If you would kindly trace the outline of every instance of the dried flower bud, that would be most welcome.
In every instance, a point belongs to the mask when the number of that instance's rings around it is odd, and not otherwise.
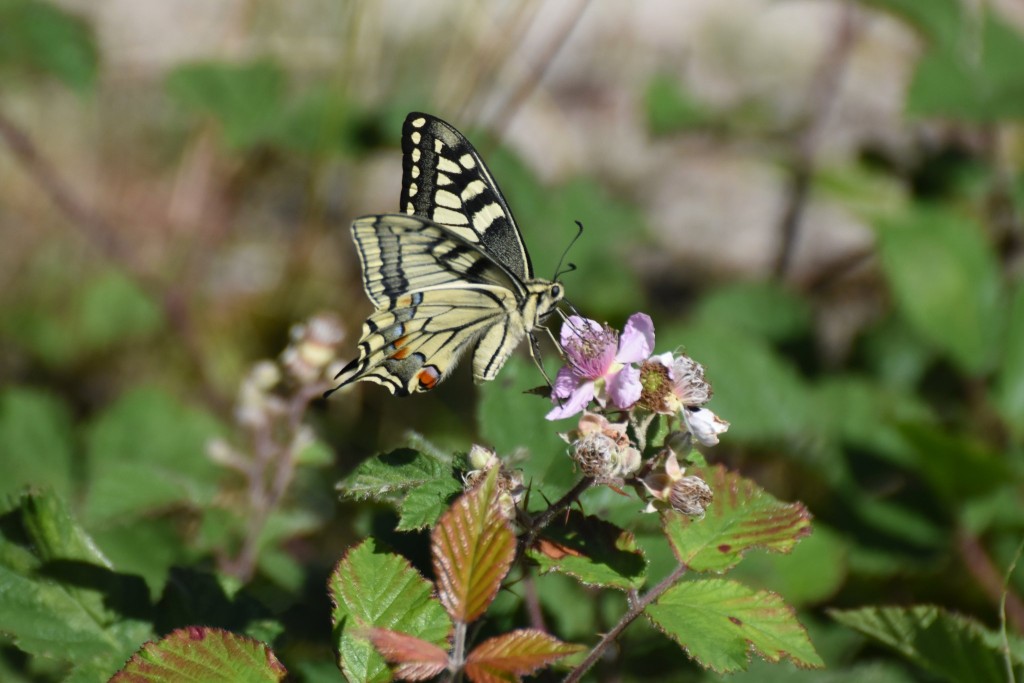
[[[713,490],[699,477],[685,475],[685,470],[679,466],[675,452],[671,452],[664,464],[664,471],[651,473],[641,480],[648,493],[657,501],[687,515],[696,516],[703,515],[706,508],[713,500]],[[645,511],[652,512],[657,509],[652,500]]]
[[[702,516],[713,499],[713,492],[702,478],[695,476],[684,476],[672,484],[668,497],[668,501],[672,508],[689,516]]]
[[[611,423],[604,416],[593,413],[586,413],[580,418],[577,429],[561,436],[572,445],[571,456],[585,475],[592,477],[600,483],[619,483],[636,472],[641,464],[641,455],[629,440],[625,423]]]
[[[525,494],[525,488],[521,472],[507,469],[493,450],[474,444],[468,455],[469,462],[475,468],[466,473],[463,478],[464,486],[467,491],[476,488],[493,467],[498,467],[499,471],[496,483],[498,491],[498,503],[504,516],[510,520],[515,518],[516,507],[522,500]]]

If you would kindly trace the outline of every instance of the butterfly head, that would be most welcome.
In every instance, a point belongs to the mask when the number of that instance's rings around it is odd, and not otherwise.
[[[536,319],[538,323],[543,323],[557,308],[559,303],[563,300],[565,293],[564,287],[560,282],[536,279],[528,282],[527,287],[536,302]]]

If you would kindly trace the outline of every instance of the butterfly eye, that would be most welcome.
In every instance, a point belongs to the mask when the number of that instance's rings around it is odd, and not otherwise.
[[[562,296],[562,288],[558,285],[553,285],[550,289],[550,296],[555,299],[560,299]]]

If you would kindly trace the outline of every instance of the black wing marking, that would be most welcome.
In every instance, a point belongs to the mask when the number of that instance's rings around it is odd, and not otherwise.
[[[532,265],[520,232],[506,201],[482,159],[466,138],[448,123],[431,115],[413,112],[406,118],[402,132],[403,176],[400,203],[400,211],[424,217],[447,227],[466,241],[478,243],[481,249],[503,265],[509,272],[522,281],[533,278]]]
[[[361,263],[364,288],[372,303],[378,308],[387,308],[397,299],[410,293],[440,287],[456,288],[460,286],[491,285],[508,289],[520,302],[527,295],[524,285],[502,265],[482,250],[481,245],[467,242],[448,228],[420,217],[401,214],[384,214],[359,218],[352,225],[353,236]]]

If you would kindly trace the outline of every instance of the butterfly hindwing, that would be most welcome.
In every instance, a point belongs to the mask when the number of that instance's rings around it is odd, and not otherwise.
[[[520,284],[476,245],[466,242],[446,228],[416,216],[389,214],[359,218],[351,227],[363,269],[364,288],[377,309],[365,322],[357,358],[339,374],[341,385],[363,379],[379,383],[398,396],[431,389],[444,378],[468,346],[481,340],[474,354],[474,375],[479,379],[492,379],[526,331],[522,320],[521,307],[526,293]]]
[[[522,281],[533,278],[531,262],[517,225],[503,196],[485,164],[468,140],[451,125],[433,116],[413,112],[406,119],[402,133],[403,176],[400,206],[404,212],[421,216],[448,227],[466,241],[478,243],[482,250],[498,261]]]

